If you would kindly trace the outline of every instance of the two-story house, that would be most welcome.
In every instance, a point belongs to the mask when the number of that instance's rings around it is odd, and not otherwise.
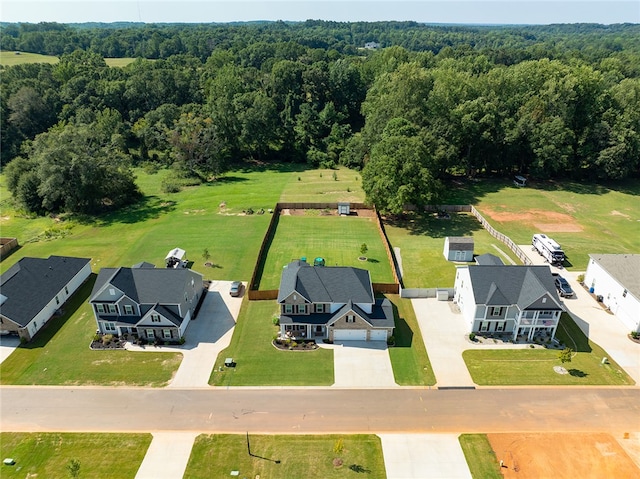
[[[469,332],[484,334],[491,333],[509,333],[513,339],[532,340],[535,335],[544,335],[554,338],[561,314],[564,309],[556,290],[553,276],[548,266],[470,265],[458,267],[456,272],[454,300],[458,305],[467,324]]]
[[[300,339],[328,339],[332,341],[347,340],[387,340],[394,332],[394,319],[392,306],[388,299],[375,299],[369,272],[363,269],[347,267],[312,266],[302,260],[297,260],[290,263],[283,269],[278,297],[280,312],[280,333],[282,337],[290,337]]]
[[[97,324],[98,333],[121,335],[127,334],[151,341],[177,341],[183,337],[203,293],[203,278],[201,274],[188,269],[174,269],[156,268],[146,263],[139,263],[136,267],[104,268],[100,271],[93,289],[90,300]]]

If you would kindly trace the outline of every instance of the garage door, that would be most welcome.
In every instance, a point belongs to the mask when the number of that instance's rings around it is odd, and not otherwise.
[[[334,340],[366,340],[367,330],[334,330]]]
[[[387,330],[372,330],[370,333],[370,340],[379,340],[386,341],[387,339]]]

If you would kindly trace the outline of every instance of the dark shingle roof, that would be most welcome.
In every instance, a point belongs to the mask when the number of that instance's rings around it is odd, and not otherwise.
[[[350,300],[356,303],[373,303],[374,299],[370,276],[367,270],[350,267],[329,267],[311,266],[305,262],[298,260],[289,264],[283,269],[278,297],[278,302],[282,301],[292,293],[297,292],[312,303],[346,303]]]
[[[334,313],[315,313],[307,315],[285,314],[280,314],[280,324],[301,324],[324,325],[331,323],[334,318],[338,318],[345,314],[350,310],[354,311],[370,323],[374,327],[394,327],[395,324],[392,304],[388,299],[384,298],[376,299],[371,314],[368,314],[356,305],[349,302],[344,306]]]
[[[478,265],[493,265],[495,266],[504,265],[504,263],[498,256],[488,253],[486,254],[479,255],[475,257],[475,260]]]
[[[473,251],[474,247],[474,241],[473,237],[448,237],[449,250],[469,251]]]
[[[197,283],[202,283],[202,278],[200,274],[187,269],[159,268],[128,268],[122,267],[117,269],[109,268],[103,268],[99,273],[91,295],[91,299],[108,283],[114,286],[139,304],[179,304],[184,302],[185,285],[192,279]]]
[[[24,327],[90,262],[89,258],[83,258],[56,256],[51,256],[47,259],[39,258],[25,257],[21,259],[4,273],[0,278],[0,293],[7,298],[0,307],[1,314]]]
[[[472,265],[468,267],[476,304],[480,304],[500,306],[507,305],[517,305],[521,310],[530,309],[542,310],[547,309],[554,310],[563,309],[555,288],[553,276],[548,266],[514,266],[510,265],[496,266],[488,266]]]

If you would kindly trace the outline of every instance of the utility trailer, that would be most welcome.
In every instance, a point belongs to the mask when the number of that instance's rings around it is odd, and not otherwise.
[[[533,249],[543,256],[547,262],[553,265],[562,265],[565,259],[565,255],[559,244],[549,237],[544,234],[534,234],[532,240]]]

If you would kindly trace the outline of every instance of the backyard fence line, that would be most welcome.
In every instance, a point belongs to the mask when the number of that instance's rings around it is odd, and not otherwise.
[[[374,207],[375,216],[376,220],[376,224],[387,254],[388,259],[391,267],[393,276],[395,283],[398,288],[395,294],[397,294],[402,283],[401,282],[399,271],[399,267],[389,240],[386,233],[385,229],[383,225],[381,217],[378,211]]]
[[[439,291],[446,291],[449,298],[453,297],[455,293],[454,288],[402,288],[400,291],[400,296],[403,298],[436,298]]]
[[[311,203],[305,202],[278,202],[276,205],[276,211],[287,209],[338,209],[338,202]],[[351,209],[362,209],[371,210],[371,207],[363,203],[346,202],[344,203],[349,203]]]
[[[393,294],[399,294],[400,290],[400,285],[396,283],[372,283],[372,286],[374,293]]]
[[[513,242],[509,237],[501,233],[491,226],[485,218],[480,214],[476,208],[470,205],[470,211],[479,221],[486,230],[494,237],[505,244],[525,265],[532,265],[531,261],[520,247]]]
[[[18,247],[18,242],[17,238],[0,238],[0,258],[4,258],[7,255],[14,249]]]

